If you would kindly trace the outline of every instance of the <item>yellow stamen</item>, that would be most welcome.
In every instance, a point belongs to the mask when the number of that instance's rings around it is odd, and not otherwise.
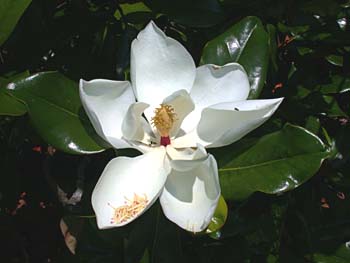
[[[170,130],[172,129],[173,125],[176,120],[176,113],[174,112],[174,108],[170,105],[164,104],[160,104],[160,108],[156,108],[154,112],[155,116],[151,119],[152,123],[157,129],[159,133],[162,137],[169,137]]]
[[[131,219],[136,216],[141,212],[143,211],[146,206],[148,202],[148,200],[146,194],[142,195],[144,196],[138,196],[135,192],[132,200],[129,199],[125,197],[124,196],[125,200],[124,205],[115,208],[110,205],[114,210],[114,214],[112,219],[112,223],[120,224],[125,222]]]

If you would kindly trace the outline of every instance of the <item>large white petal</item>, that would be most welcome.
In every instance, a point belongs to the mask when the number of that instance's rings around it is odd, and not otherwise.
[[[207,107],[219,103],[246,100],[249,94],[250,88],[248,77],[244,69],[240,64],[234,63],[230,63],[223,66],[219,66],[210,64],[204,65],[197,68],[195,82],[190,94],[195,104],[195,109],[184,121],[181,128],[188,132],[194,128],[199,121],[202,110]]]
[[[110,161],[105,168],[92,193],[92,205],[96,214],[98,227],[102,229],[125,225],[135,219],[151,206],[160,194],[170,170],[169,166],[165,157],[165,147],[159,147],[152,151],[134,158],[124,157],[118,157]],[[123,223],[112,222],[116,207],[117,208],[124,205],[127,200],[133,200],[135,194],[138,196],[147,198],[147,204],[141,212]]]
[[[234,63],[230,63],[223,66],[219,66],[210,64],[204,65],[197,68],[195,82],[190,94],[196,106],[202,109],[208,106],[224,102],[229,102],[246,100],[249,94],[250,88],[248,77],[244,69],[240,64]]]
[[[256,100],[250,100],[218,104],[205,108],[202,112],[200,121],[196,129],[184,136],[175,139],[171,144],[175,147],[194,147],[198,142],[206,147],[218,147],[228,145],[239,139],[265,122],[276,110],[284,98],[280,98],[278,99]]]
[[[99,136],[116,148],[126,148],[131,146],[122,138],[122,131],[121,129],[123,120],[130,105],[136,101],[130,83],[127,81],[115,81],[99,79],[95,80],[89,81],[80,80],[80,97],[84,108],[92,124]]]
[[[210,222],[215,211],[220,195],[220,188],[218,176],[218,170],[216,161],[213,156],[209,155],[207,157],[195,160],[176,160],[176,164],[172,166],[172,170],[168,177],[160,197],[160,201],[163,211],[167,218],[186,230],[193,232],[199,232],[204,230]],[[199,155],[198,153],[190,155],[194,157]],[[181,169],[178,170],[174,169],[177,167]]]
[[[140,32],[135,40],[133,40],[131,48],[131,76],[132,84],[136,94],[138,101],[145,102],[151,104],[160,104],[164,98],[168,96],[177,90],[184,89],[189,92],[193,84],[195,76],[195,65],[191,56],[185,48],[177,41],[167,36],[151,21],[145,29]]]

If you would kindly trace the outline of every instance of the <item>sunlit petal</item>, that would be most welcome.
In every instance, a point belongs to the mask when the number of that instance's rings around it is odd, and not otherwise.
[[[220,187],[219,183],[217,165],[213,156],[209,155],[200,159],[188,160],[176,160],[176,164],[172,166],[172,170],[168,177],[161,195],[160,200],[163,211],[167,218],[186,230],[193,232],[198,232],[202,231],[208,226],[216,208],[220,195]],[[194,158],[201,156],[198,152],[190,155]],[[176,171],[176,167],[181,168]]]
[[[116,81],[98,79],[89,81],[80,80],[80,97],[85,110],[92,124],[99,136],[108,142],[114,147],[119,148],[126,148],[131,146],[122,138],[123,134],[121,129],[123,120],[130,105],[136,101],[130,84],[128,81]]]
[[[159,147],[152,151],[134,158],[124,157],[118,157],[110,161],[104,170],[92,193],[92,205],[96,214],[98,227],[102,229],[125,225],[135,219],[151,206],[159,195],[169,173],[170,168],[165,157],[165,147]],[[138,199],[141,203],[139,207],[135,207]],[[116,213],[120,214],[117,217]]]
[[[198,142],[206,147],[218,147],[228,145],[239,139],[265,122],[276,110],[282,101],[281,97],[280,99],[258,100],[250,100],[217,104],[204,109],[202,113],[200,121],[196,129],[185,135],[174,140],[172,144],[175,147],[194,147]]]
[[[246,100],[249,94],[250,88],[248,77],[242,66],[236,63],[230,63],[223,66],[219,66],[210,64],[204,65],[197,68],[195,82],[190,94],[195,104],[195,110],[183,121],[181,128],[187,132],[191,131],[199,122],[202,110],[207,107],[219,103]]]
[[[138,101],[145,102],[149,104],[160,104],[164,98],[179,90],[184,89],[189,92],[193,84],[195,77],[195,65],[191,56],[185,48],[177,41],[167,36],[151,21],[145,29],[140,32],[137,37],[132,43],[131,50],[131,65],[130,69],[132,84],[136,94]]]

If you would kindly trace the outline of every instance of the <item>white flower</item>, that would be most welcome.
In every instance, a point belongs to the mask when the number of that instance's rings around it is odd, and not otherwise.
[[[261,100],[247,100],[250,87],[246,72],[239,64],[231,63],[221,67],[213,65],[203,65],[196,69],[192,57],[180,43],[165,34],[151,21],[132,43],[131,52],[131,84],[127,81],[93,80],[80,82],[80,94],[83,105],[97,133],[114,147],[119,149],[133,147],[145,153],[135,158],[118,157],[110,161],[104,170],[92,194],[92,204],[97,217],[98,227],[103,229],[127,224],[139,216],[153,204],[158,197],[165,215],[172,221],[188,231],[197,232],[204,230],[208,226],[215,210],[220,194],[217,164],[212,155],[207,154],[204,147],[216,147],[229,145],[260,125],[270,117],[281,103],[282,99]]]

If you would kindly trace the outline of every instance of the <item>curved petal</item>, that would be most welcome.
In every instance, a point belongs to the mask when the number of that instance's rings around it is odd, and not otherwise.
[[[213,156],[209,155],[207,157],[197,160],[182,160],[184,161],[177,160],[179,167],[186,167],[185,170],[179,171],[173,168],[164,186],[163,191],[160,197],[160,201],[163,211],[167,218],[175,223],[185,230],[193,232],[198,232],[202,231],[207,227],[211,220],[215,211],[220,195],[220,188],[218,176],[218,171],[216,162]],[[182,165],[178,162],[183,162],[183,165]]]
[[[249,94],[250,88],[248,77],[243,67],[237,63],[230,63],[223,66],[219,66],[211,64],[201,66],[196,69],[196,76],[194,84],[190,94],[196,106],[202,109],[208,106],[224,102],[229,102],[246,100]]]
[[[190,91],[194,81],[195,75],[195,65],[191,56],[185,48],[177,41],[167,36],[151,21],[138,35],[136,39],[132,41],[131,50],[131,78],[133,87],[138,100],[144,102],[151,104],[160,104],[164,98],[176,91],[182,89]]]
[[[126,148],[131,146],[122,138],[122,132],[121,128],[124,117],[130,105],[136,101],[130,84],[128,81],[115,81],[98,79],[90,81],[85,81],[81,79],[79,87],[82,104],[92,124],[99,136],[111,144],[114,148]]]
[[[136,218],[149,208],[159,195],[165,182],[170,169],[165,158],[165,147],[159,147],[153,151],[134,158],[124,157],[118,157],[110,161],[105,168],[92,193],[92,205],[97,217],[97,224],[100,229],[115,227],[124,225],[130,222]]]
[[[249,94],[250,88],[248,77],[243,67],[237,63],[230,63],[223,66],[219,66],[211,64],[204,65],[197,68],[195,82],[190,94],[196,106],[195,111],[190,114],[184,121],[181,127],[187,132],[191,131],[198,123],[200,119],[201,111],[205,108],[212,105],[220,103],[246,100]]]
[[[198,144],[196,149],[191,148],[187,148],[177,149],[169,145],[166,147],[167,155],[171,161],[170,162],[170,166],[174,169],[181,172],[188,171],[192,169],[197,165],[195,164],[200,164],[203,160],[203,159],[208,157],[207,153],[205,149],[202,145]],[[189,161],[191,162],[184,162],[185,160]]]
[[[148,145],[151,143],[151,136],[152,132],[149,124],[142,116],[145,109],[150,105],[142,102],[137,102],[132,104],[131,104],[129,108],[123,121],[122,126],[123,137],[130,141],[136,141],[141,142]]]
[[[217,104],[204,109],[202,113],[200,121],[196,129],[182,137],[176,139],[171,143],[175,147],[194,147],[198,142],[206,147],[218,147],[228,145],[239,139],[265,122],[276,110],[284,98],[278,98],[280,99],[256,100],[250,100]]]

